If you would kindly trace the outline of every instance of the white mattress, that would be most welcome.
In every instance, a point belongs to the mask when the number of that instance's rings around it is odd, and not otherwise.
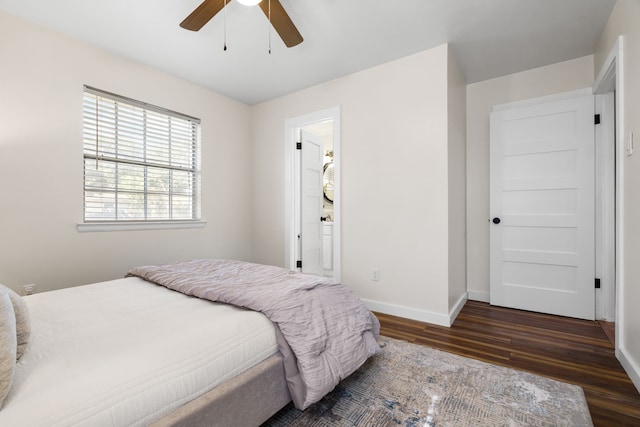
[[[262,314],[186,296],[146,282],[136,277],[117,280],[33,295],[25,298],[31,314],[32,335],[25,354],[18,363],[14,383],[0,414],[0,426],[136,426],[148,424],[277,352],[274,325]]]

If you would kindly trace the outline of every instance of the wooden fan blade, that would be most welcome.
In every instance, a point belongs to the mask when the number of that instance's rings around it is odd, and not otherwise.
[[[180,27],[193,31],[198,31],[225,6],[225,0],[204,0],[191,14],[180,23]],[[227,0],[227,5],[230,1],[232,0]]]
[[[269,19],[269,1],[271,4],[271,23],[287,47],[292,47],[300,44],[303,40],[303,38],[292,21],[279,0],[262,0],[259,5],[262,10]]]

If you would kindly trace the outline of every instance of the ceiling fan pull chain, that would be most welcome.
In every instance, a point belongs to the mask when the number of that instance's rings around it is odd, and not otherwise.
[[[271,0],[268,0],[268,15],[269,20],[268,29],[268,50],[269,56],[271,53]]]
[[[226,12],[227,0],[224,0],[224,5],[223,9],[224,17],[224,46],[223,50],[226,51],[227,51],[227,19],[226,21],[227,14]]]

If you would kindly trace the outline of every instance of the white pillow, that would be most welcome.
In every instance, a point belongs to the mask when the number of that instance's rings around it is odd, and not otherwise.
[[[2,287],[0,290],[0,408],[8,394],[11,387],[14,376],[16,361],[17,342],[16,329],[16,321],[12,303],[7,288]]]
[[[14,291],[6,286],[0,285],[1,286],[6,289],[10,298],[15,316],[17,343],[16,361],[20,359],[24,353],[30,336],[31,327],[30,324],[30,318],[27,306],[23,298]]]

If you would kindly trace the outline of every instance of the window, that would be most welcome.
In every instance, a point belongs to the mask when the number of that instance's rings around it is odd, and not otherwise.
[[[84,223],[99,222],[123,222],[200,221],[200,177],[199,158],[200,120],[181,114],[85,86],[83,108],[84,184]]]

